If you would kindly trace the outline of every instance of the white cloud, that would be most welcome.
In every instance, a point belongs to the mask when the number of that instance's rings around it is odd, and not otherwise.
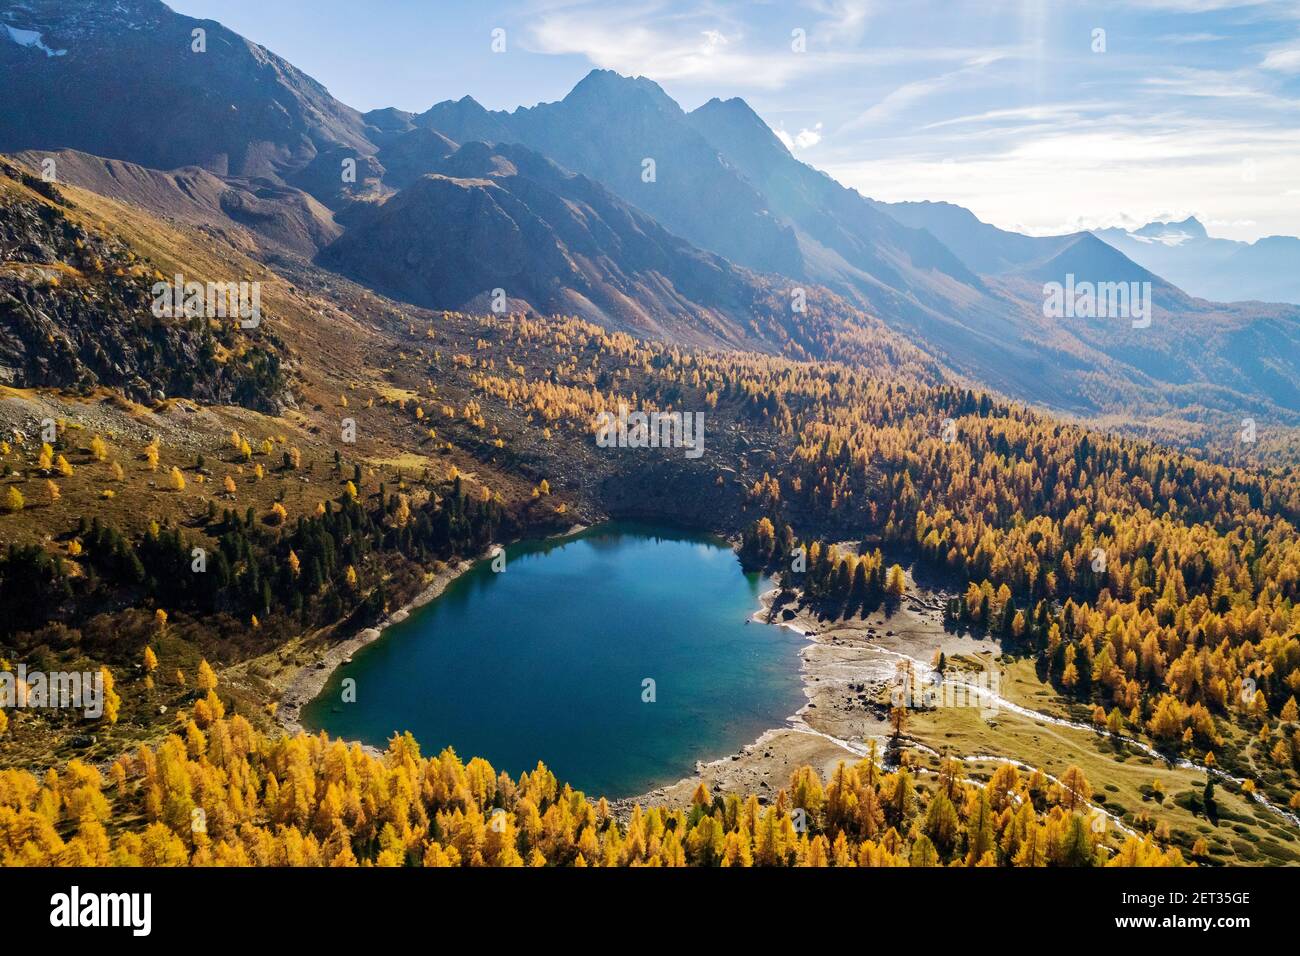
[[[926,144],[926,152],[821,164],[832,176],[874,198],[889,201],[944,200],[968,207],[986,222],[1035,234],[1056,234],[1081,229],[1183,219],[1189,202],[1197,203],[1196,214],[1228,237],[1251,240],[1270,234],[1295,234],[1300,212],[1300,192],[1284,195],[1295,183],[1296,157],[1300,152],[1300,129],[1264,129],[1226,122],[1208,128],[1191,116],[1154,121],[1148,117],[1118,116],[1105,129],[1088,122],[1038,135],[988,143],[974,156],[967,136]],[[1241,174],[1243,156],[1253,158],[1255,178],[1246,182]]]
[[[1270,51],[1262,62],[1261,67],[1265,69],[1291,74],[1300,74],[1300,43],[1289,47],[1282,47]]]
[[[711,11],[681,16],[662,16],[656,7],[610,9],[584,5],[541,12],[531,23],[528,46],[535,52],[547,54],[575,54],[585,56],[593,65],[629,75],[643,75],[659,81],[679,81],[707,85],[730,84],[766,90],[783,89],[799,76],[842,68],[853,56],[848,54],[797,55],[786,46],[761,48],[748,41],[743,25]]]
[[[800,129],[798,133],[793,136],[780,125],[772,131],[792,153],[797,149],[807,149],[818,144],[822,139],[822,129],[824,125],[818,121],[813,127]]]
[[[822,140],[822,123],[818,122],[812,129],[807,128],[801,129],[795,138],[795,143],[799,148],[804,149],[817,145]]]
[[[701,32],[705,39],[704,46],[701,48],[701,52],[706,55],[711,55],[729,43],[727,36],[716,29],[710,29]]]
[[[974,63],[989,55],[987,49],[933,45],[894,45],[868,49],[856,44],[866,26],[872,4],[866,0],[816,0],[808,5],[821,20],[814,24],[819,36],[834,36],[838,42],[824,42],[802,54],[791,51],[787,32],[760,32],[753,29],[750,16],[740,7],[732,14],[727,6],[704,4],[685,12],[674,11],[656,0],[623,7],[583,2],[540,9],[531,17],[524,46],[535,53],[584,56],[592,65],[630,75],[643,75],[660,82],[682,82],[704,87],[727,85],[762,91],[784,90],[802,78],[838,75],[848,77],[866,70],[922,63]]]

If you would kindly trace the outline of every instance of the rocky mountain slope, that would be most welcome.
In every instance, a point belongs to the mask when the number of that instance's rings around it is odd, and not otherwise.
[[[903,223],[928,230],[974,269],[993,292],[1023,303],[1020,335],[1049,351],[1040,358],[1054,374],[1077,375],[1079,392],[1093,409],[1110,411],[1156,410],[1262,416],[1278,424],[1295,425],[1300,419],[1300,310],[1288,305],[1251,302],[1216,302],[1194,297],[1163,276],[1149,270],[1091,233],[1034,238],[985,224],[967,210],[949,203],[875,203]],[[1124,284],[1130,292],[1149,283],[1151,322],[1143,328],[1122,315],[1044,315],[1045,285]]]
[[[877,315],[964,376],[1011,394],[1081,414],[1140,410],[1151,417],[1198,405],[1234,414],[1246,408],[1292,424],[1300,420],[1289,349],[1263,361],[1246,357],[1239,341],[1294,343],[1300,336],[1300,312],[1284,307],[1224,306],[1195,299],[1089,236],[1028,237],[987,226],[959,207],[928,203],[886,204],[872,201],[796,159],[743,100],[714,100],[687,115],[652,81],[596,70],[562,101],[510,112],[488,111],[468,97],[435,105],[428,112],[398,123],[437,129],[450,138],[522,143],[607,184],[621,198],[660,218],[697,245],[755,268],[773,261],[793,283],[821,284]],[[1138,335],[1121,315],[1109,321],[1066,321],[1044,314],[1046,282],[1065,282],[1072,273],[1082,282],[1153,282],[1153,314],[1160,317]],[[753,236],[782,229],[794,246],[775,260],[765,257],[777,244],[741,249],[714,234],[721,210],[722,221],[753,226]],[[670,155],[676,174],[648,184],[631,174],[636,156]],[[711,189],[714,206],[699,203],[695,185],[712,177],[728,181]],[[657,145],[690,143],[667,151]]]
[[[391,108],[358,114],[282,59],[216,24],[178,16],[157,0],[125,0],[113,7],[75,0],[8,4],[0,20],[40,44],[0,39],[0,75],[14,105],[0,113],[0,149],[28,149],[27,162],[52,154],[64,164],[66,180],[247,242],[258,255],[308,258],[422,304],[483,306],[482,295],[500,287],[515,307],[570,311],[608,325],[688,342],[750,347],[818,358],[857,358],[855,327],[875,343],[874,316],[946,368],[1000,392],[1078,414],[1126,416],[1137,421],[1259,414],[1284,425],[1300,422],[1295,358],[1300,311],[1288,306],[1220,305],[1185,294],[1169,276],[1088,237],[1029,238],[985,225],[957,206],[876,203],[796,159],[743,100],[714,100],[688,114],[653,81],[594,70],[561,101],[507,112],[487,111],[468,96],[413,114]],[[1096,282],[1152,282],[1151,326],[1044,315],[1045,285],[1073,276]],[[541,160],[501,157],[504,147],[527,148]],[[793,307],[801,295],[821,303],[814,316]],[[205,53],[191,49],[195,29],[205,30]]]
[[[804,271],[794,231],[772,214],[763,195],[686,121],[686,113],[652,81],[596,70],[583,79],[562,101],[518,109],[511,113],[486,111],[471,98],[437,104],[413,120],[416,125],[435,129],[456,141],[514,142],[524,144],[570,169],[602,182],[613,192],[656,218],[666,227],[704,248],[754,269],[798,277]]]
[[[54,387],[85,393],[101,385],[114,387],[135,401],[151,403],[174,395],[269,410],[291,400],[280,344],[268,329],[237,330],[233,321],[221,323],[156,316],[152,287],[163,275],[123,242],[92,224],[61,192],[8,162],[0,162],[0,383],[17,388]]]
[[[221,230],[245,240],[249,249],[260,248],[310,257],[337,238],[343,232],[328,209],[304,191],[263,180],[254,181],[220,176],[193,165],[165,172],[122,161],[103,158],[73,150],[17,152],[14,158],[33,170],[41,170],[44,163],[51,162],[57,182],[72,184],[112,199],[123,201],[175,222]]]
[[[579,315],[610,327],[683,340],[742,343],[751,335],[744,325],[756,294],[751,276],[719,256],[701,252],[588,178],[566,172],[538,154],[516,145],[467,144],[434,166],[432,171],[357,219],[345,235],[325,252],[322,261],[387,292],[428,307],[489,310],[494,288],[512,308]]]
[[[0,23],[38,35],[42,46],[22,45],[0,35],[0,88],[5,89],[5,108],[0,113],[0,151],[65,147],[163,170],[195,165],[219,174],[284,181],[339,148],[370,152],[361,114],[335,100],[324,87],[277,56],[216,22],[181,16],[158,0],[29,0],[0,7]],[[195,29],[202,31],[202,51],[196,49]]]

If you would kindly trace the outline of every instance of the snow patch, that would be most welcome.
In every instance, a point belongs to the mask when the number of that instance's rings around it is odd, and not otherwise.
[[[23,47],[40,49],[49,57],[64,56],[68,50],[53,50],[44,44],[40,33],[36,31],[17,29],[6,24],[4,28],[11,40]]]

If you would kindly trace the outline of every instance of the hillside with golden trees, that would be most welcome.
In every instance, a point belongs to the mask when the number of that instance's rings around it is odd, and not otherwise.
[[[1083,862],[1099,858],[1168,862],[1173,852],[1138,843],[1098,850],[1077,806],[1048,778],[1028,773],[997,787],[955,779],[937,791],[920,768],[851,766],[813,802],[806,770],[768,807],[742,796],[700,797],[693,809],[603,810],[534,774],[507,782],[480,761],[417,757],[409,740],[381,759],[322,739],[266,737],[277,688],[255,675],[216,703],[191,697],[182,674],[208,655],[221,675],[303,640],[333,641],[337,627],[373,624],[420,590],[432,565],[477,556],[495,540],[548,532],[636,507],[745,538],[741,552],[824,613],[849,616],[903,593],[905,566],[949,591],[948,625],[996,635],[1097,726],[1243,777],[1277,805],[1300,806],[1300,610],[1300,476],[1238,447],[1208,458],[1070,423],[947,380],[928,358],[871,322],[843,323],[822,300],[782,355],[711,351],[642,341],[577,319],[414,311],[306,269],[268,282],[280,342],[301,359],[293,384],[297,409],[279,415],[169,400],[146,408],[100,393],[102,408],[52,390],[0,391],[13,437],[1,441],[0,583],[9,600],[0,635],[5,656],[68,666],[116,666],[123,718],[67,763],[63,742],[82,735],[72,722],[28,712],[0,715],[0,752],[36,772],[5,770],[1,824],[6,862],[161,861],[459,862],[544,862],[598,862],[944,862]],[[597,453],[595,416],[619,407],[704,412],[706,447],[698,462],[664,449],[651,458]],[[168,665],[156,676],[128,670],[156,647]],[[197,545],[207,549],[212,572],[201,580],[185,573]],[[515,840],[496,842],[486,818],[505,809]],[[344,415],[360,424],[358,445],[337,438]],[[48,414],[57,427],[48,442],[30,426]],[[76,191],[84,209],[119,214]],[[834,351],[855,364],[807,360]],[[182,258],[200,255],[167,232]],[[228,250],[202,248],[218,265],[224,264]]]
[[[451,749],[426,759],[411,735],[394,736],[382,757],[323,735],[267,738],[239,716],[228,719],[198,710],[160,744],[123,756],[104,771],[76,760],[39,778],[23,770],[0,770],[0,866],[742,866],[783,867],[1184,865],[1179,850],[1162,851],[1150,838],[1129,837],[1117,847],[1104,846],[1085,817],[1089,784],[1076,772],[1060,784],[1004,765],[986,785],[965,781],[953,762],[923,786],[907,765],[886,773],[872,758],[839,767],[825,783],[810,767],[799,768],[767,807],[754,796],[711,796],[701,784],[689,808],[614,808],[560,783],[542,763],[516,780],[477,757],[464,763]]]
[[[504,340],[557,349],[564,357],[544,379],[476,371],[472,381],[486,396],[526,411],[531,421],[565,425],[582,436],[596,412],[623,403],[642,408],[704,410],[717,421],[713,435],[737,423],[750,450],[719,455],[712,465],[733,465],[748,520],[743,554],[833,613],[846,613],[885,596],[887,565],[900,558],[958,593],[946,610],[952,626],[989,632],[1009,650],[1035,657],[1045,678],[1104,725],[1138,734],[1172,756],[1209,759],[1264,788],[1281,804],[1300,808],[1300,727],[1295,716],[1300,684],[1300,477],[1293,468],[1231,466],[1146,442],[1090,429],[954,385],[933,385],[893,370],[886,379],[847,365],[671,349],[653,353],[640,343],[573,321],[561,328],[487,320],[503,326]],[[807,572],[792,569],[791,555],[804,548]]]

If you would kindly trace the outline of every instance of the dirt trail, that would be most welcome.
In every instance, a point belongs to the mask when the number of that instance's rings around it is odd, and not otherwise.
[[[942,620],[943,596],[910,589],[894,614],[875,613],[854,621],[821,621],[804,609],[788,618],[772,608],[775,592],[763,595],[763,606],[753,619],[793,628],[810,640],[803,652],[804,689],[809,702],[789,719],[788,726],[771,730],[736,754],[697,767],[696,775],[638,798],[641,803],[652,799],[688,802],[700,780],[716,792],[773,794],[788,782],[790,770],[805,763],[829,772],[842,759],[865,758],[874,739],[881,754],[890,731],[882,708],[875,704],[884,688],[894,683],[900,664],[910,667],[918,684],[939,693],[952,690],[987,703],[989,710],[1006,710],[1045,725],[1045,732],[1069,746],[1078,745],[1051,727],[1097,734],[1094,726],[1040,712],[1008,700],[997,689],[949,672],[935,681],[931,661],[940,650],[948,657],[1001,654],[998,641],[955,634],[944,629]],[[1171,758],[1142,741],[1123,734],[1119,739],[1127,746],[1175,767],[1210,774],[1240,786],[1243,779],[1183,758]],[[1256,792],[1252,799],[1300,830],[1300,818]],[[958,757],[965,762],[997,761],[1028,767],[1013,757],[980,754]],[[1106,809],[1098,807],[1123,833],[1133,832]],[[925,745],[910,744],[933,753]]]

